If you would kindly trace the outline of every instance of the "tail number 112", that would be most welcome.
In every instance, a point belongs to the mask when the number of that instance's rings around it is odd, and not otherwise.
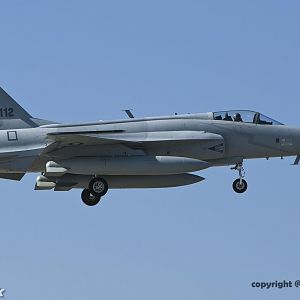
[[[0,108],[0,118],[10,118],[14,117],[14,109],[12,108]]]

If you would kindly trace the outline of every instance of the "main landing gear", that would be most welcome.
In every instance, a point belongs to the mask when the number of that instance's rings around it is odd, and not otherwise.
[[[244,193],[247,189],[247,184],[246,180],[242,179],[245,177],[245,172],[243,167],[243,163],[241,161],[240,163],[236,163],[236,166],[231,168],[231,169],[236,170],[239,172],[239,179],[236,179],[233,183],[233,188],[236,193]]]
[[[82,200],[86,205],[91,206],[98,204],[102,197],[107,193],[108,189],[108,185],[106,181],[102,178],[96,177],[91,180],[89,184],[89,188],[83,190],[81,196]]]

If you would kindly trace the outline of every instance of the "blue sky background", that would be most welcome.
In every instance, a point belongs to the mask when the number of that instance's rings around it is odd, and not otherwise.
[[[290,166],[293,160],[289,158],[282,160],[278,159],[247,161],[245,166],[249,188],[245,195],[237,195],[232,190],[231,185],[237,174],[226,167],[207,170],[200,173],[207,180],[193,186],[160,190],[111,190],[101,204],[90,209],[81,203],[79,190],[63,193],[33,191],[36,174],[27,175],[21,183],[0,181],[1,198],[0,237],[0,287],[7,289],[6,299],[73,299],[131,299],[170,299],[174,300],[189,299],[299,299],[300,290],[292,289],[263,291],[251,288],[251,281],[300,280],[299,243],[299,168]],[[260,111],[282,122],[300,127],[299,114],[300,37],[299,1],[256,0],[246,1],[168,1],[118,1],[4,1],[0,1],[0,85],[34,116],[64,122],[124,118],[123,108],[132,108],[136,116],[166,115],[175,113],[202,112],[229,109],[250,109]]]

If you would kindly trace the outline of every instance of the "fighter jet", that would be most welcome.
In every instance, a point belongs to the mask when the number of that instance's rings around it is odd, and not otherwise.
[[[300,159],[300,129],[289,127],[258,112],[243,110],[239,110],[141,118],[135,118],[131,112],[127,111],[129,118],[119,120],[94,122],[78,124],[60,124],[56,122],[34,118],[10,97],[4,90],[0,88],[0,178],[19,180],[28,172],[40,173],[36,180],[35,190],[69,191],[74,188],[82,189],[81,199],[85,204],[91,206],[96,205],[109,189],[138,188],[159,188],[174,187],[192,184],[202,181],[203,177],[190,173],[216,166],[230,166],[238,172],[238,178],[233,183],[233,190],[238,193],[244,193],[247,188],[243,163],[245,159],[296,156],[294,164],[298,164]]]

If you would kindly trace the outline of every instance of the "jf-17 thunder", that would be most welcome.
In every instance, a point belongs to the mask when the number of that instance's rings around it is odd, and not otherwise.
[[[27,172],[37,172],[41,174],[36,178],[35,190],[69,191],[74,188],[82,189],[81,199],[85,204],[91,206],[96,205],[109,189],[138,188],[162,188],[188,185],[203,181],[203,177],[190,173],[216,166],[230,166],[238,172],[238,177],[233,183],[234,192],[241,193],[246,192],[247,186],[243,164],[244,159],[296,156],[294,164],[298,164],[300,159],[300,129],[289,127],[258,112],[242,110],[225,111],[144,118],[134,118],[130,110],[126,111],[129,118],[121,120],[101,121],[78,124],[60,124],[56,122],[35,118],[26,111],[0,87],[0,178],[20,181]]]

